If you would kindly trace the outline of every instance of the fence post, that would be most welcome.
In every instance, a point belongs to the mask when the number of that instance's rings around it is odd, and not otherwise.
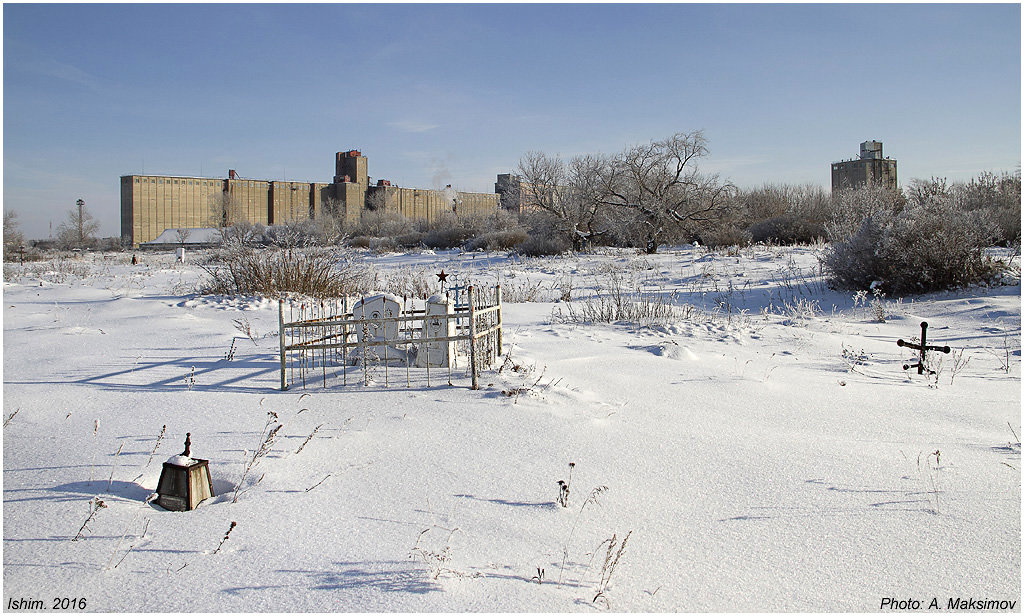
[[[471,284],[468,288],[469,321],[470,354],[472,389],[475,390],[479,389],[478,380],[476,354],[476,332],[474,287]]]
[[[283,307],[284,297],[279,298],[279,331],[280,353],[280,369],[281,391],[288,390],[286,378],[286,352],[285,333],[283,311]]]
[[[502,310],[502,291],[500,285],[496,285],[495,290],[497,309],[497,356],[500,357],[503,351],[502,347],[503,341]]]

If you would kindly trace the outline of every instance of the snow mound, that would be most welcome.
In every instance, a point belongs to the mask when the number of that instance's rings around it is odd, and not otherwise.
[[[698,356],[688,347],[679,345],[676,341],[670,341],[653,345],[637,347],[630,347],[632,348],[649,352],[656,356],[676,360],[699,360]]]

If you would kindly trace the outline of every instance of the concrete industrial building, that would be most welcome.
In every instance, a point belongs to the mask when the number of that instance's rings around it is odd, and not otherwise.
[[[458,192],[449,187],[444,190],[411,189],[394,186],[387,180],[379,180],[374,187],[369,185],[367,158],[355,149],[336,153],[333,183],[257,180],[241,178],[232,170],[226,179],[182,176],[147,175],[126,175],[121,177],[121,236],[135,246],[153,240],[165,230],[226,226],[241,221],[269,225],[300,221],[329,213],[350,223],[357,223],[363,212],[382,209],[399,213],[411,219],[433,222],[445,213],[472,214],[492,212],[500,206],[498,194]]]
[[[832,187],[833,192],[865,186],[873,187],[878,186],[889,188],[894,190],[898,188],[897,175],[897,160],[883,157],[882,152],[882,142],[873,140],[860,143],[860,158],[832,163],[831,167]]]
[[[534,185],[523,181],[520,176],[513,174],[498,174],[494,192],[499,196],[501,208],[520,214],[532,211],[537,211],[540,207],[536,200],[540,198],[553,198],[555,194],[562,193],[569,188],[564,186],[556,186],[552,188],[541,185]]]

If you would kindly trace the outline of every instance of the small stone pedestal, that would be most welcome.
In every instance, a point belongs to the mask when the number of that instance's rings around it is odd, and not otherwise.
[[[194,509],[203,501],[214,496],[208,464],[208,460],[190,458],[190,432],[186,437],[184,452],[167,460],[164,464],[157,490],[158,497],[156,503],[165,509],[173,511],[189,511]]]

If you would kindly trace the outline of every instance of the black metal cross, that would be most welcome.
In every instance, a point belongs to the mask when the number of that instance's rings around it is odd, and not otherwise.
[[[918,364],[905,364],[902,369],[906,370],[917,367],[918,374],[924,374],[925,368],[926,351],[936,351],[948,354],[952,351],[949,346],[927,346],[926,334],[928,325],[928,322],[921,322],[921,333],[920,344],[916,344],[907,342],[902,339],[897,339],[897,345],[901,347],[905,347],[921,351]],[[934,374],[934,371],[928,370],[929,374]]]

